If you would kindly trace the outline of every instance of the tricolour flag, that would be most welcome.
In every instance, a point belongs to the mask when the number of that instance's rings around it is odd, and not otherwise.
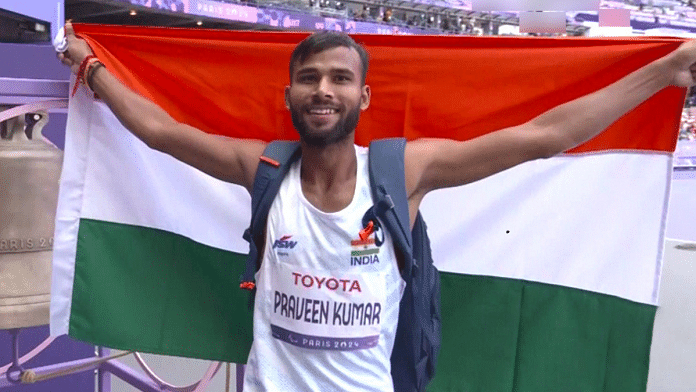
[[[612,125],[605,133],[566,154],[527,163],[466,186],[433,192],[422,203],[442,281],[443,345],[431,391],[638,391],[645,390],[653,323],[658,299],[664,228],[671,173],[671,162],[686,89],[666,88]],[[123,128],[106,106],[82,88],[70,102],[65,157],[56,227],[51,314],[51,332],[120,349],[245,363],[252,336],[247,294],[238,288],[247,246],[241,236],[249,221],[249,196],[244,188],[220,182],[144,145]],[[361,117],[356,142],[365,146],[371,139],[394,136],[467,139],[527,121],[560,104],[596,91],[675,49],[683,40],[666,38],[621,39],[382,36],[356,36],[368,49],[372,57],[367,80],[373,89],[372,105]],[[283,101],[289,54],[306,33],[272,33],[75,25],[111,71],[132,88],[162,106],[177,119],[214,134],[267,140],[297,138]]]

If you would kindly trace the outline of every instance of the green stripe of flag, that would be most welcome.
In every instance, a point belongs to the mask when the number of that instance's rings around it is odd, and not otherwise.
[[[160,230],[86,219],[81,219],[79,229],[69,333],[74,338],[113,348],[196,358],[245,363],[252,340],[252,312],[248,307],[249,293],[239,289],[239,278],[243,272],[245,255],[224,251],[200,244],[182,236]]]
[[[372,248],[374,249],[360,250],[355,250],[351,251],[351,256],[363,256],[367,255],[376,254],[380,251],[379,250],[378,248]]]
[[[535,392],[542,391],[591,391],[642,392],[646,391],[650,346],[656,307],[577,289],[511,279],[441,273],[442,301],[443,344],[438,363],[437,375],[427,391]]]
[[[609,296],[570,288],[510,279],[442,273],[442,345],[436,375],[428,390],[432,392],[447,391],[524,392],[553,391],[644,391],[646,387],[651,336],[656,307]],[[248,308],[248,294],[237,289],[244,264],[244,255],[221,251],[160,230],[82,219],[80,224],[69,335],[79,339],[114,348],[180,356],[245,363],[252,338],[251,312]]]

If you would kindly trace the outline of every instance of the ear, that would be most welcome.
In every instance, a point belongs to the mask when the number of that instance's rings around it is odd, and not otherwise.
[[[289,98],[289,94],[290,86],[286,86],[284,91],[284,95],[285,105],[286,109],[290,110]]]
[[[366,110],[369,106],[371,98],[371,90],[369,85],[364,85],[362,88],[361,99],[361,103],[360,105],[362,111]]]

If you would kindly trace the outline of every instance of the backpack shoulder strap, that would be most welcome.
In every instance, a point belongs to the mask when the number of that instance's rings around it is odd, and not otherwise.
[[[270,197],[271,201],[275,196],[283,179],[291,166],[300,156],[299,142],[295,141],[273,141],[267,145],[263,153],[260,158],[252,190],[252,216],[265,222],[265,216],[270,208],[270,204],[266,206],[264,202]],[[265,209],[266,214],[258,214]],[[252,227],[255,227],[254,223],[252,220]]]
[[[369,149],[369,169],[370,181],[374,202],[375,215],[381,218],[392,236],[396,246],[403,254],[405,265],[404,276],[409,276],[413,265],[411,232],[410,227],[408,198],[406,193],[405,180],[404,155],[406,143],[406,138],[391,138],[371,141]]]
[[[243,288],[253,289],[254,276],[260,265],[259,253],[271,204],[278,192],[281,184],[290,167],[301,155],[300,143],[296,141],[273,141],[267,145],[259,162],[251,194],[251,222],[249,227],[244,233],[244,237],[250,244],[250,252],[247,258],[246,269],[241,279]]]

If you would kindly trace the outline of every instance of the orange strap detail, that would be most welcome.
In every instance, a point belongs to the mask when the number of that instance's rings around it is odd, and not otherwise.
[[[263,162],[265,162],[275,167],[279,167],[280,165],[280,163],[270,158],[266,157],[262,155],[261,157],[260,155],[260,160]]]
[[[359,231],[359,235],[360,239],[364,241],[365,240],[374,232],[374,225],[373,221],[370,220],[365,228]]]
[[[253,282],[243,282],[239,285],[241,289],[252,290],[255,288],[255,283]]]

